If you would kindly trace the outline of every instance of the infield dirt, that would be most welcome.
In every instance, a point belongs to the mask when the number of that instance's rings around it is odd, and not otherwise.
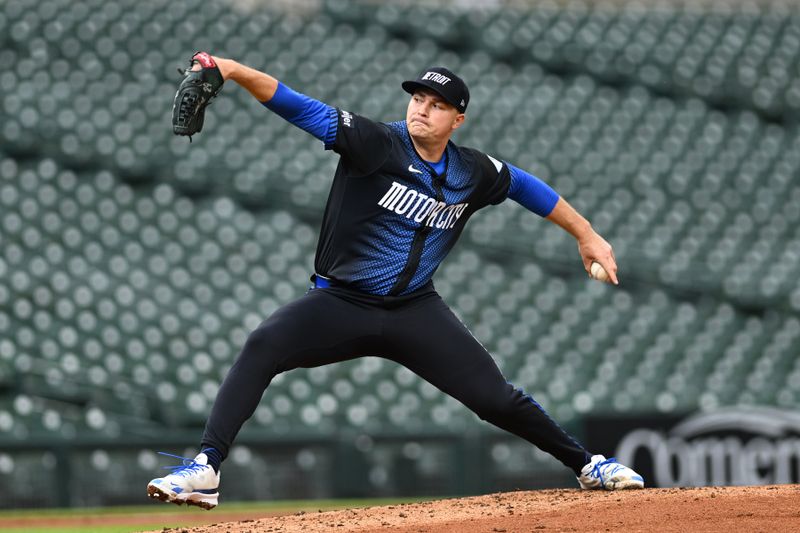
[[[634,532],[723,532],[727,533],[782,532],[800,531],[800,484],[760,487],[726,487],[659,489],[614,492],[567,490],[553,490],[501,493],[476,497],[323,512],[301,512],[290,515],[264,517],[188,528],[164,529],[154,533],[351,533],[391,532],[396,533],[488,533],[591,532],[615,531]]]

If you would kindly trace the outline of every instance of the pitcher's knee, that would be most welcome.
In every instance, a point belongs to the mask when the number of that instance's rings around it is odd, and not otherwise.
[[[263,323],[250,333],[239,356],[240,359],[257,359],[263,362],[277,365],[279,352],[275,345],[275,340],[272,328]]]

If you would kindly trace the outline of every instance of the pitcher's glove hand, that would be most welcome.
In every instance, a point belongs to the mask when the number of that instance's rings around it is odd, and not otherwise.
[[[205,108],[217,94],[224,82],[223,76],[212,57],[207,52],[197,52],[191,58],[189,68],[185,70],[177,69],[184,75],[174,99],[172,119],[174,133],[178,135],[191,136],[201,131],[203,125]]]

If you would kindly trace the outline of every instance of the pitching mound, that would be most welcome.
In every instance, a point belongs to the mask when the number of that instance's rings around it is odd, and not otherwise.
[[[217,524],[186,529],[164,529],[162,533],[319,533],[382,532],[411,533],[528,533],[542,531],[602,531],[719,532],[732,533],[739,532],[800,531],[800,485],[781,485],[762,487],[731,487],[668,489],[653,489],[619,492],[588,492],[576,490],[556,490],[504,493],[468,498],[314,513],[304,513]]]

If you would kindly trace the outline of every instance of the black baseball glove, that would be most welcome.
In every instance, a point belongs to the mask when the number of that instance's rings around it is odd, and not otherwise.
[[[224,82],[222,75],[213,58],[207,52],[197,52],[191,57],[189,69],[184,70],[178,69],[184,76],[175,96],[172,116],[173,130],[176,135],[189,136],[191,142],[191,136],[202,131],[205,109],[217,94]],[[192,70],[197,63],[202,68]]]

